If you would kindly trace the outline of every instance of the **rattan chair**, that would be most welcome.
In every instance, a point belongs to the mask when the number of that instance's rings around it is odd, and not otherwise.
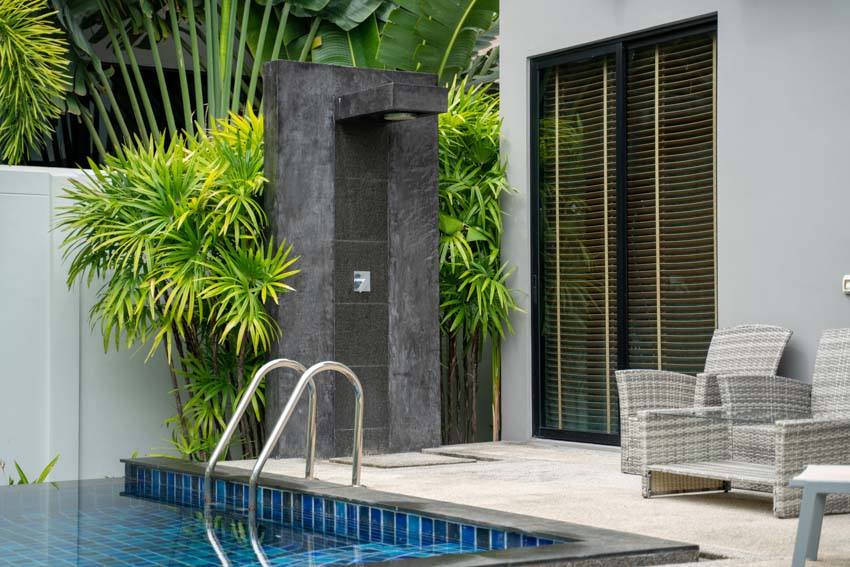
[[[641,433],[642,421],[639,412],[658,409],[672,409],[694,407],[712,407],[720,405],[720,394],[716,379],[717,375],[735,372],[746,372],[762,375],[774,375],[792,332],[780,327],[764,325],[741,325],[715,330],[708,350],[704,372],[695,376],[680,373],[656,370],[622,370],[615,373],[619,394],[621,447],[622,451],[621,468],[624,474],[642,474],[645,456]]]
[[[802,495],[801,489],[788,487],[790,480],[811,464],[850,464],[850,329],[831,329],[824,332],[819,344],[811,385],[781,377],[740,373],[718,376],[723,412],[734,416],[775,415],[782,419],[771,425],[732,425],[731,430],[731,460],[774,465],[774,512],[777,517],[793,517],[799,514]],[[850,496],[835,495],[827,498],[826,508],[829,513],[850,512]]]

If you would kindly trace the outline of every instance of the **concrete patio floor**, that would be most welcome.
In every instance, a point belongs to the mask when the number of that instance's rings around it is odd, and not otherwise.
[[[698,544],[704,554],[728,558],[701,564],[719,567],[736,566],[770,567],[789,566],[797,524],[796,520],[780,520],[773,517],[770,496],[736,490],[727,494],[686,495],[648,499],[641,498],[641,477],[619,473],[619,449],[536,440],[523,443],[500,442],[450,446],[432,450],[441,454],[478,459],[474,462],[402,468],[363,467],[363,483],[373,489],[525,514]],[[850,515],[826,516],[822,533],[819,560],[808,565],[829,567],[850,566]],[[350,465],[322,461],[317,466],[317,478],[331,482],[345,483],[350,481]],[[304,459],[269,460],[265,471],[303,477]],[[250,468],[254,461],[230,461],[219,466]]]

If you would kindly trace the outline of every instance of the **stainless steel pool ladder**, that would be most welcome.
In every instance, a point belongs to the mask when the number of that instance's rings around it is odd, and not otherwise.
[[[361,383],[355,373],[347,366],[339,362],[325,361],[313,365],[303,373],[273,429],[269,434],[249,478],[249,515],[255,513],[257,485],[263,468],[293,413],[305,389],[309,389],[310,405],[308,416],[306,478],[313,479],[314,469],[316,426],[315,376],[320,373],[334,371],[343,375],[354,388],[355,401],[354,420],[354,436],[352,454],[352,486],[360,486],[363,433],[363,411],[364,403]]]
[[[216,536],[211,508],[212,502],[212,474],[218,461],[224,453],[253,396],[266,374],[277,368],[290,368],[298,371],[301,375],[271,434],[264,445],[252,471],[249,481],[249,529],[252,546],[261,564],[265,566],[268,562],[259,542],[256,526],[256,490],[258,481],[263,468],[306,388],[308,392],[308,415],[307,448],[305,477],[311,480],[314,476],[316,423],[317,419],[314,377],[321,372],[336,371],[346,377],[355,390],[354,438],[352,460],[352,486],[360,485],[363,432],[363,410],[364,404],[362,387],[355,373],[346,365],[332,361],[320,362],[307,369],[299,362],[287,359],[277,359],[267,363],[256,372],[239,402],[225,429],[223,434],[207,464],[204,483],[204,512],[207,537],[222,565],[228,567],[230,563]]]
[[[271,371],[278,368],[291,368],[301,373],[299,380],[271,433],[269,435],[252,471],[249,483],[249,511],[256,507],[256,486],[261,472],[280,437],[305,389],[308,391],[308,422],[305,473],[305,478],[313,479],[315,467],[315,445],[317,413],[314,377],[321,372],[336,371],[346,377],[354,389],[355,398],[354,427],[354,436],[352,458],[352,486],[360,485],[363,429],[363,408],[364,404],[361,384],[355,373],[347,366],[341,363],[332,361],[319,362],[308,369],[298,362],[290,359],[277,359],[264,364],[255,374],[241,398],[206,466],[204,485],[204,502],[212,504],[212,474],[218,461],[224,453],[263,378]]]

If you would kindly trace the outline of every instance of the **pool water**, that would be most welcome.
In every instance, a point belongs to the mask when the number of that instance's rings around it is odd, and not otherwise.
[[[217,565],[221,563],[206,536],[203,512],[200,508],[129,495],[123,479],[63,483],[14,487],[0,488],[0,565]],[[504,540],[496,545],[479,537],[467,537],[467,526],[446,522],[429,524],[427,532],[424,520],[413,529],[412,521],[400,527],[401,514],[396,514],[390,522],[369,523],[367,528],[355,519],[329,529],[320,513],[312,508],[300,510],[289,519],[276,518],[259,521],[257,532],[262,549],[270,565],[347,565],[481,551],[510,546]],[[220,507],[213,512],[215,533],[231,565],[257,565],[259,560],[251,544],[247,519],[242,510]]]

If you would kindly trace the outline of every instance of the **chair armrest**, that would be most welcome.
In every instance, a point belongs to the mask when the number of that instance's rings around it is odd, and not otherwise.
[[[694,407],[709,407],[721,405],[721,400],[719,388],[717,380],[717,375],[712,373],[700,373],[696,375],[696,382]]]
[[[828,418],[785,420],[776,422],[776,467],[777,483],[781,486],[786,486],[793,477],[800,473],[810,464],[850,464],[850,416],[846,419]]]
[[[749,373],[734,373],[717,376],[721,397],[721,404],[727,415],[753,417],[764,416],[772,421],[776,419],[796,419],[809,417],[811,410],[811,385],[780,376],[768,375],[757,375]]]
[[[650,370],[623,370],[615,372],[618,388],[621,416],[631,416],[642,410],[692,407],[694,402],[695,378],[689,375],[674,372]]]
[[[724,460],[729,458],[731,447],[730,428],[728,422],[710,417],[722,415],[722,409],[717,407],[711,408],[697,408],[642,411],[638,413],[637,426],[641,446],[646,453],[646,465],[659,464]]]

